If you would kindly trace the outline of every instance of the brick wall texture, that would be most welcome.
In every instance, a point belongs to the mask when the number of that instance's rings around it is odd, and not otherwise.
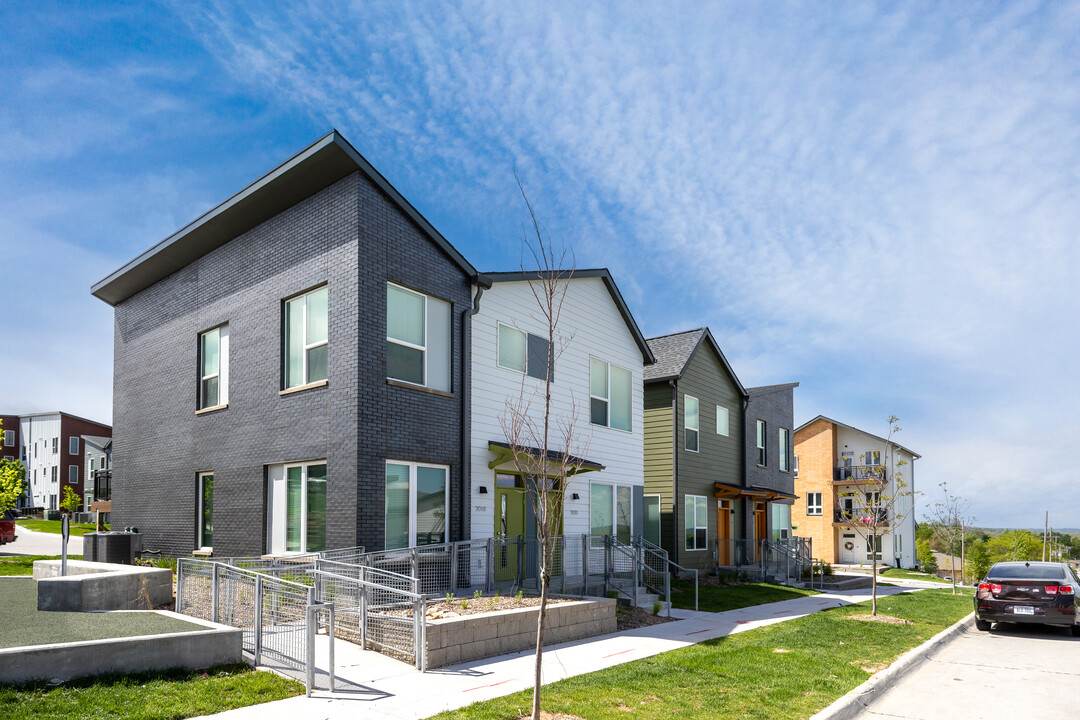
[[[833,469],[836,465],[836,425],[825,420],[818,420],[795,433],[795,453],[799,458],[799,476],[795,483],[795,491],[799,498],[792,507],[792,524],[798,528],[793,534],[812,538],[813,556],[833,564],[839,559],[836,544],[837,534],[832,524],[835,499],[832,483]],[[807,494],[812,492],[822,492],[823,511],[821,516],[806,516]]]
[[[144,534],[144,548],[178,555],[196,549],[197,473],[214,471],[214,555],[259,555],[267,550],[267,465],[308,460],[327,460],[327,546],[383,548],[385,465],[387,458],[449,465],[451,494],[448,516],[450,540],[469,536],[462,513],[462,317],[470,303],[470,286],[464,271],[410,221],[383,192],[357,171],[115,306],[113,526],[137,526]],[[453,396],[394,386],[386,381],[386,281],[392,281],[451,302],[453,322]],[[329,291],[329,353],[327,385],[282,396],[282,300],[325,283]],[[199,333],[228,322],[230,334],[228,408],[196,416]]]

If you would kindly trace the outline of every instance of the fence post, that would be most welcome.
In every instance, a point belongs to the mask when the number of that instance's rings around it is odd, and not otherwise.
[[[486,553],[487,557],[486,562],[486,585],[485,590],[491,593],[494,589],[494,561],[495,557],[494,538],[487,538]]]
[[[185,561],[182,557],[177,562],[176,591],[176,598],[174,608],[177,613],[183,614],[183,569]]]
[[[362,576],[360,588],[360,620],[361,650],[367,650],[367,585]]]
[[[458,543],[452,543],[450,546],[451,550],[450,565],[450,589],[451,593],[455,593],[458,587],[457,583],[459,558],[458,557]]]
[[[315,607],[309,604],[305,609],[305,636],[306,642],[305,663],[306,667],[305,672],[306,696],[311,698],[314,682],[315,652],[314,624],[313,619]]]
[[[212,610],[212,621],[216,623],[219,622],[218,595],[219,595],[219,571],[220,565],[217,563],[212,563],[212,590],[211,594]]]
[[[583,595],[588,597],[589,591],[589,537],[587,533],[582,533],[582,564],[583,586]]]
[[[516,540],[517,544],[517,575],[516,579],[518,587],[521,588],[524,586],[524,577],[525,573],[524,569],[525,555],[524,536],[519,535]]]
[[[328,669],[329,679],[329,689],[331,693],[335,692],[335,636],[336,610],[335,605],[331,604],[326,607],[329,615],[329,624],[328,628],[329,634],[329,665]]]
[[[418,551],[418,547],[414,546],[411,550],[411,573],[414,578],[419,578],[419,568]]]
[[[254,661],[256,666],[261,664],[262,639],[263,619],[263,578],[261,573],[256,576],[255,595],[254,630]]]
[[[639,542],[634,546],[635,552],[635,572],[634,576],[635,586],[635,601],[636,599],[636,588],[641,587],[643,574],[642,566],[643,558],[642,548]]]

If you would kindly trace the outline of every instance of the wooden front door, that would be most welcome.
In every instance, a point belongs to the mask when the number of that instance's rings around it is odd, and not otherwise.
[[[718,500],[717,509],[717,522],[718,566],[732,566],[731,517],[730,500]]]

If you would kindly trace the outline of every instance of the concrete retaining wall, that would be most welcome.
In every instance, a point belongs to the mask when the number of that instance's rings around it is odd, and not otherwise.
[[[172,601],[172,572],[168,569],[68,560],[66,577],[61,577],[61,560],[43,560],[34,562],[34,578],[37,582],[38,611],[70,611],[79,612],[109,610],[146,610]]]
[[[429,621],[426,629],[427,653],[427,665],[429,669],[534,648],[539,608],[522,608],[514,610],[486,613]],[[555,644],[616,632],[616,603],[615,599],[601,598],[549,605],[545,630],[545,644]]]
[[[15,684],[44,679],[54,683],[76,678],[112,672],[140,672],[180,667],[193,670],[242,661],[242,630],[161,611],[157,611],[194,624],[206,626],[206,630],[181,633],[119,638],[18,648],[0,649],[0,684]]]

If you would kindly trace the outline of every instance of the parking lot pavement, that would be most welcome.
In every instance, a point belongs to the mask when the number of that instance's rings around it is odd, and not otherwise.
[[[1080,717],[1080,641],[1063,628],[998,624],[992,632],[981,632],[971,627],[891,689],[872,701],[858,717],[862,720],[874,718],[901,718],[913,720],[938,720],[942,718],[1069,717]]]
[[[62,535],[56,534],[31,531],[17,525],[16,532],[17,538],[14,542],[0,545],[0,555],[61,555]],[[83,537],[73,535],[69,538],[68,547],[68,555],[83,555]]]

